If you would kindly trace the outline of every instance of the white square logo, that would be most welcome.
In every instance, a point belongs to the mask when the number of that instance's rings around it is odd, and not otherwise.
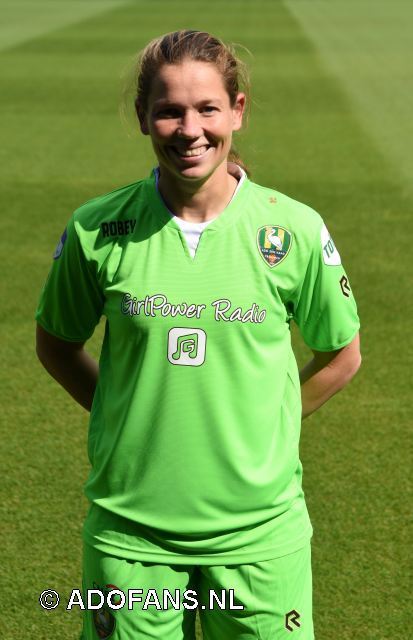
[[[195,329],[187,328],[174,328],[169,331],[168,336],[168,361],[175,365],[196,366],[202,365],[205,360],[206,339],[206,335],[204,331],[200,329]]]

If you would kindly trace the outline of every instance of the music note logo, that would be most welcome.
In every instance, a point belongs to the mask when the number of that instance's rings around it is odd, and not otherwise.
[[[168,338],[168,359],[172,364],[196,366],[203,364],[205,357],[206,335],[204,331],[199,329],[181,328],[174,328],[169,331]]]
[[[182,352],[186,352],[191,359],[195,358],[197,354],[198,334],[192,334],[185,336],[179,336],[177,343],[177,348],[176,352],[171,355],[174,360],[178,360],[181,356]]]

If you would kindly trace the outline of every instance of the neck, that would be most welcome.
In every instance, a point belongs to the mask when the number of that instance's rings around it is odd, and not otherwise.
[[[204,222],[216,217],[224,210],[230,201],[236,189],[238,183],[236,178],[227,172],[227,163],[223,162],[207,179],[202,182],[186,180],[177,180],[176,177],[161,168],[158,186],[161,195],[169,210],[179,217],[190,222]]]

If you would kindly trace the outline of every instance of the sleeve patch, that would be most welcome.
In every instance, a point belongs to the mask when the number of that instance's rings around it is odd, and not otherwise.
[[[341,258],[339,253],[329,233],[325,224],[324,224],[321,230],[321,246],[322,250],[323,260],[326,265],[335,266],[341,265]]]
[[[341,290],[344,296],[346,297],[350,297],[351,290],[350,285],[348,279],[345,275],[343,275],[340,280],[340,284]]]
[[[65,229],[57,245],[53,255],[53,259],[55,260],[59,258],[61,256],[65,242],[66,242],[67,234],[67,229]]]

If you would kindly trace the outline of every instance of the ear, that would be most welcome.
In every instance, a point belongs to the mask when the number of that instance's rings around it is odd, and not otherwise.
[[[145,135],[149,135],[149,128],[148,128],[146,115],[143,110],[137,99],[135,101],[135,109],[136,113],[140,126],[141,132]]]
[[[238,93],[235,104],[233,108],[233,131],[236,131],[240,129],[242,125],[243,114],[244,114],[246,103],[246,95],[243,93]]]

